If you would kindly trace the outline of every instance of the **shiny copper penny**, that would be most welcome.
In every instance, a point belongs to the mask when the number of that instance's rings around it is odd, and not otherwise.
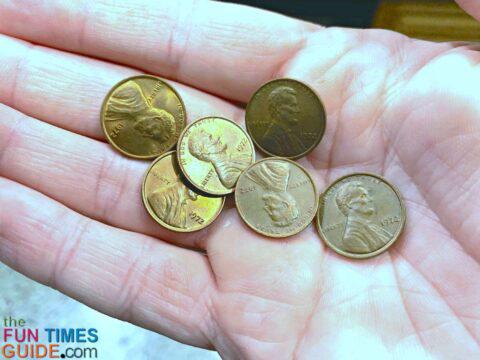
[[[375,256],[387,250],[399,237],[405,225],[406,219],[406,213],[400,193],[394,186],[381,176],[365,173],[358,173],[345,176],[337,180],[321,195],[317,219],[317,228],[322,238],[330,248],[342,255],[352,258],[367,258]]]
[[[101,112],[101,121],[104,132],[108,140],[113,147],[125,155],[136,158],[145,159],[155,158],[176,146],[179,135],[186,125],[185,107],[178,93],[168,84],[157,77],[146,75],[140,75],[125,79],[115,85],[105,98]]]

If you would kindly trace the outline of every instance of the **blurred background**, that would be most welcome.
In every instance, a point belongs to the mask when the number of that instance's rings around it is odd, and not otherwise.
[[[175,342],[164,337],[105,316],[51,289],[38,284],[12,271],[0,263],[0,282],[2,290],[0,297],[0,320],[5,315],[25,319],[30,327],[60,327],[67,328],[74,327],[98,328],[100,340],[97,345],[99,349],[99,359],[117,360],[186,359],[219,359],[218,355],[213,352],[197,349]],[[263,8],[329,26],[341,26],[367,28],[372,27],[389,29],[401,32],[412,37],[438,41],[458,40],[462,41],[480,41],[480,25],[458,7],[454,1],[431,0],[411,1],[336,0],[296,0],[292,1],[270,0],[244,0],[235,2]]]
[[[480,24],[468,15],[452,0],[367,0],[296,0],[292,1],[272,0],[243,0],[241,1],[229,1],[263,8],[327,26],[340,26],[366,28],[374,27],[388,29],[400,32],[412,37],[435,41],[480,41]]]

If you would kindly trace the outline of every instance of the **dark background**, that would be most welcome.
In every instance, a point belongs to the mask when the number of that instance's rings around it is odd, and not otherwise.
[[[228,1],[231,2],[240,3],[281,13],[327,26],[341,26],[365,28],[370,27],[379,1],[375,0],[280,0],[242,0],[238,1]]]

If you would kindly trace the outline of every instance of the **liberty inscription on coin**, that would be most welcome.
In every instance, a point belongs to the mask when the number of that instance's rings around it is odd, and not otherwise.
[[[343,177],[334,182],[321,196],[317,219],[317,227],[320,234],[328,246],[341,255],[353,258],[368,258],[379,254],[386,250],[397,240],[405,225],[406,215],[402,199],[397,189],[383,178],[377,175],[362,173],[358,173]]]
[[[233,192],[240,173],[255,161],[254,146],[249,136],[240,126],[229,120],[218,117],[207,117],[196,121],[188,126],[181,135],[177,147],[177,154],[180,167],[184,175],[193,186],[205,193],[213,195],[225,195]]]
[[[311,222],[316,213],[318,205],[317,191],[312,179],[305,169],[296,163],[286,159],[278,158],[268,158],[256,162],[243,172],[238,181],[235,193],[235,202],[240,215],[247,225],[256,231],[266,236],[279,238],[291,236],[305,229]]]
[[[324,107],[320,99],[310,87],[298,81],[291,79],[278,79],[267,83],[257,90],[247,105],[246,114],[246,127],[254,143],[266,154],[293,159],[297,159],[311,152],[318,144],[323,136],[326,126],[326,116]]]
[[[191,232],[199,230],[207,226],[216,219],[223,207],[224,203],[224,198],[212,198],[203,196],[188,188],[184,183],[179,169],[176,160],[175,152],[173,151],[165,154],[155,160],[147,171],[142,188],[142,196],[144,204],[149,214],[161,225],[171,230],[179,232]]]
[[[102,127],[109,142],[118,150],[128,156],[144,159],[154,158],[174,147],[182,130],[186,127],[185,107],[180,97],[172,87],[157,77],[146,75],[141,75],[128,78],[115,85],[106,97],[103,104],[101,114]]]

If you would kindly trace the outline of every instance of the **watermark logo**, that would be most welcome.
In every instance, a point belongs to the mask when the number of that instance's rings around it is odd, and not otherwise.
[[[98,350],[95,345],[99,340],[98,330],[94,328],[30,328],[25,320],[20,318],[17,319],[10,317],[4,317],[0,334],[1,345],[0,352],[1,357],[5,359],[98,359]]]

